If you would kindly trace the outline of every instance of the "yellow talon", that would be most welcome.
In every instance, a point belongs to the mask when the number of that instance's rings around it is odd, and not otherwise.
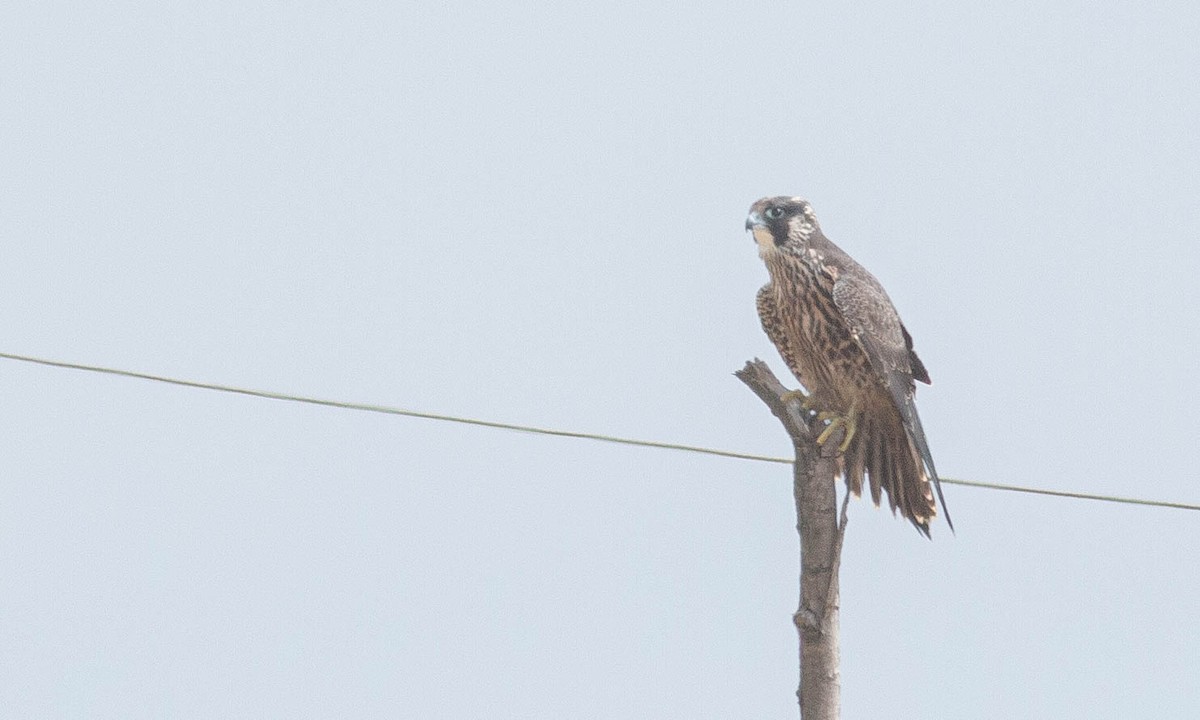
[[[802,390],[797,389],[795,390],[790,390],[783,393],[780,397],[781,401],[785,403],[788,403],[794,400],[800,400],[802,403],[808,399],[808,395]]]
[[[844,415],[832,412],[824,412],[818,413],[817,418],[823,421],[828,420],[829,424],[816,439],[817,444],[824,445],[839,426],[844,430],[844,437],[838,448],[839,452],[846,452],[856,432],[857,424],[855,416],[853,412]]]
[[[781,401],[786,404],[796,400],[800,401],[801,408],[807,411],[811,411],[813,400],[812,396],[799,389],[787,391],[781,395]]]

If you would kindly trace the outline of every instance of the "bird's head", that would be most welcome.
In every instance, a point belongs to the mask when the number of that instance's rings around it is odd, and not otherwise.
[[[819,231],[819,226],[810,204],[804,199],[797,197],[778,196],[758,200],[751,207],[745,226],[752,234],[759,247],[759,254],[764,258],[775,252],[802,253],[808,245],[809,240]]]

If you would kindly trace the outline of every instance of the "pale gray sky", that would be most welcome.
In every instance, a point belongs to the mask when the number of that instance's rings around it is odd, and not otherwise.
[[[784,372],[754,313],[753,295],[767,275],[742,227],[748,204],[765,194],[809,197],[828,234],[885,283],[935,380],[918,398],[938,467],[949,477],[1199,502],[1200,228],[1200,13],[1192,3],[953,3],[649,3],[314,4],[8,3],[0,13],[0,349],[282,391],[778,455],[789,449],[779,424],[730,373],[756,354]],[[0,704],[11,717],[794,718],[797,545],[788,467],[310,407],[4,362],[0,364],[0,632]],[[1200,716],[1200,514],[946,487],[958,534],[936,525],[932,543],[869,502],[853,502],[842,573],[842,684],[846,718],[1192,718]]]

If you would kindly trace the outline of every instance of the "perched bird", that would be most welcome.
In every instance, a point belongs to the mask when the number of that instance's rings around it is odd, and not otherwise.
[[[757,294],[757,308],[764,329],[808,394],[798,391],[787,395],[802,398],[803,407],[828,423],[816,440],[822,444],[839,437],[841,470],[849,490],[860,496],[865,474],[876,506],[884,490],[892,507],[928,537],[930,523],[937,513],[934,491],[952,529],[933,461],[914,402],[915,381],[930,383],[928,372],[913,350],[913,342],[885,291],[875,277],[825,237],[808,201],[795,197],[764,198],[752,204],[745,227],[753,236],[771,279]]]

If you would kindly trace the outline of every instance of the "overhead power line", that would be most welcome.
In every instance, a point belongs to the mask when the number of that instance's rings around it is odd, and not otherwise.
[[[739,459],[792,465],[792,459],[674,443],[670,443],[592,433],[546,428],[411,410],[388,406],[327,399],[182,379],[134,371],[6,353],[0,353],[0,358],[52,367],[119,376],[199,389],[336,408],[449,422],[544,435],[584,439],[641,447],[676,450]],[[1126,504],[1200,511],[1200,505],[1178,502],[1065,491],[957,479],[941,478],[941,483],[1004,491]]]

